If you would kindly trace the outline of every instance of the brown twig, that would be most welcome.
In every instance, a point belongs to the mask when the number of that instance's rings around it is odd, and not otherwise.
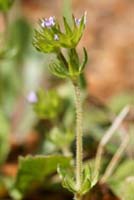
[[[128,106],[124,107],[123,109],[115,119],[112,125],[111,126],[106,132],[102,138],[98,147],[97,154],[96,153],[95,168],[95,174],[99,172],[101,164],[101,161],[105,145],[106,145],[111,138],[115,132],[119,127],[127,115],[130,109],[130,107]]]
[[[105,172],[100,181],[102,183],[106,182],[107,180],[112,174],[116,166],[119,162],[121,157],[129,142],[130,137],[128,136],[130,135],[126,135],[120,146],[110,162]]]

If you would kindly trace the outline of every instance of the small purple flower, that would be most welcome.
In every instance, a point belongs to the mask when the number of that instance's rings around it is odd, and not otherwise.
[[[57,41],[59,40],[59,37],[56,33],[54,36],[54,40]]]
[[[43,28],[47,28],[45,27],[49,28],[55,25],[55,21],[53,16],[52,18],[50,15],[49,19],[46,18],[41,21],[41,25]]]
[[[53,27],[55,24],[55,17],[51,17],[50,15],[49,20],[49,21]]]
[[[77,26],[79,26],[81,21],[81,17],[80,19],[75,18],[75,22]]]
[[[75,22],[77,26],[79,26],[81,22],[82,18],[76,19],[78,18],[75,18]],[[84,16],[84,23],[86,26],[87,18],[87,11],[85,11]]]
[[[27,97],[28,102],[31,103],[36,103],[38,100],[36,93],[33,91],[31,91]]]

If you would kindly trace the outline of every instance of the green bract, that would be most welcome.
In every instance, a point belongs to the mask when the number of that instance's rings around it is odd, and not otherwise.
[[[75,180],[74,175],[73,173],[68,171],[64,168],[61,166],[59,164],[57,169],[58,173],[59,174],[62,181],[62,183],[63,187],[67,189],[71,192],[75,194],[76,193],[80,195],[83,195],[87,193],[97,182],[98,177],[97,173],[93,178],[92,174],[92,171],[91,171],[89,166],[87,165],[84,167],[82,175],[82,181],[81,188],[77,188],[76,185],[76,184]]]
[[[75,48],[81,38],[85,27],[86,19],[86,14],[84,14],[82,18],[78,20],[73,17],[72,16],[73,23],[73,27],[70,27],[65,17],[63,17],[65,31],[63,32],[60,27],[59,23],[57,21],[54,17],[50,17],[49,19],[44,19],[40,20],[40,28],[37,30],[35,30],[34,40],[33,43],[36,49],[40,51],[45,53],[56,52],[60,51],[60,48]]]
[[[87,62],[88,56],[85,48],[83,48],[84,56],[83,60],[84,61],[80,62],[79,57],[75,48],[68,50],[68,58],[67,60],[61,52],[60,52],[57,57],[58,58],[57,61],[55,60],[52,62],[51,62],[49,67],[52,73],[57,76],[61,78],[65,78],[68,77],[72,79],[74,81],[76,81],[79,76],[83,71]]]

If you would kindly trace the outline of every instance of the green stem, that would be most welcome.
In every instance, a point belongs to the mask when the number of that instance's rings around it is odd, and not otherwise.
[[[83,151],[82,136],[82,111],[81,96],[80,89],[78,85],[79,84],[74,84],[75,95],[76,101],[75,100],[76,104],[76,186],[78,191],[81,187],[82,181],[82,158],[83,154],[82,156]],[[77,193],[75,196],[75,200],[80,200],[81,198]]]

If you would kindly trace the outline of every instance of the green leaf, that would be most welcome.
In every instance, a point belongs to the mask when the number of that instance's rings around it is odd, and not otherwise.
[[[121,93],[117,95],[114,95],[113,98],[112,97],[108,103],[108,106],[112,112],[113,112],[117,114],[127,105],[134,105],[134,94],[132,93],[127,92],[125,93]]]
[[[90,165],[86,164],[83,170],[83,180],[85,180],[88,176],[89,180],[91,176],[91,171],[89,166]]]
[[[9,142],[9,125],[7,120],[4,116],[2,112],[0,110],[0,164],[2,164],[5,160],[6,159],[9,152],[10,147]]]
[[[128,177],[127,180],[126,179],[122,186],[120,190],[120,192],[119,197],[123,200],[134,200],[134,177]]]
[[[9,49],[7,46],[5,49],[0,50],[0,60],[2,61],[11,59],[15,57],[18,51],[18,49],[16,48]]]
[[[9,37],[9,44],[8,44],[10,51],[14,48],[17,52],[16,53],[16,60],[19,62],[21,62],[22,58],[23,60],[25,55],[26,56],[28,52],[30,46],[31,40],[31,31],[32,33],[30,25],[26,20],[27,19],[21,18],[17,19],[14,23],[12,23],[9,31],[10,32]],[[17,66],[18,68],[18,65]]]
[[[55,172],[58,164],[62,164],[65,168],[66,167],[70,165],[71,158],[69,157],[65,157],[61,155],[53,155],[51,156],[34,156],[36,157],[30,156],[24,157],[20,157],[19,162],[19,167],[16,179],[14,183],[10,189],[10,195],[15,199],[21,199],[31,186],[34,183],[42,183],[48,175],[49,175]]]
[[[69,58],[69,62],[70,70],[69,68],[70,72],[70,75],[74,75],[73,74],[75,75],[75,73],[78,73],[79,63],[79,58],[77,52],[75,48],[70,49],[68,51]]]
[[[62,186],[67,189],[71,192],[75,194],[76,193],[81,194],[79,195],[84,195],[86,193],[96,184],[98,180],[98,176],[92,177],[92,173],[90,169],[89,165],[85,165],[84,170],[83,168],[82,180],[81,187],[79,188],[76,187],[76,183],[74,169],[73,169],[69,171],[69,170],[65,168],[60,165],[59,165],[57,169],[58,173],[59,174],[62,181]]]
[[[0,0],[0,10],[6,12],[4,11],[8,11],[14,2],[14,0]]]
[[[91,188],[91,180],[90,182],[89,178],[86,178],[83,183],[82,185],[79,193],[82,195],[83,195],[88,192]]]
[[[83,60],[79,68],[79,72],[83,72],[84,69],[87,62],[88,58],[87,52],[85,48],[83,48],[84,56]]]
[[[38,100],[37,102],[33,104],[34,110],[38,116],[42,119],[52,119],[56,118],[61,111],[62,107],[62,100],[59,96],[57,92],[53,90],[46,91],[42,89],[40,89],[37,93]]]
[[[78,190],[76,190],[76,185],[74,177],[74,174],[67,169],[63,166],[62,165],[58,165],[57,171],[62,181],[62,186],[71,192],[74,193]]]
[[[55,144],[57,148],[59,148],[64,151],[64,149],[69,149],[69,147],[73,140],[74,140],[75,134],[68,130],[63,131],[56,127],[54,127],[51,131],[49,136],[49,140],[54,144]]]
[[[110,180],[110,182],[113,181],[111,182],[116,181],[118,180],[119,181],[117,182],[122,181],[129,176],[134,176],[134,160],[127,160],[123,162],[117,169],[113,175]]]
[[[49,68],[52,73],[53,74],[58,77],[63,78],[69,77],[68,76],[68,72],[66,68],[62,65],[59,63],[55,61],[56,62],[50,63]]]
[[[108,182],[111,188],[114,192],[114,193],[120,197],[121,197],[122,200],[127,200],[134,199],[131,197],[134,197],[133,195],[134,193],[133,194],[134,186],[134,179],[130,177],[134,177],[134,160],[128,160],[126,161],[125,161],[121,164],[113,175],[109,180]],[[131,198],[126,198],[129,196]]]
[[[72,31],[70,27],[67,22],[66,18],[64,17],[63,16],[64,25],[66,32],[66,34],[71,35],[72,33]]]
[[[93,177],[92,175],[93,173],[89,165],[87,164],[86,164],[83,170],[83,179],[81,187],[79,192],[82,196],[83,195],[86,193],[97,183],[98,179],[98,175],[96,175]]]
[[[62,183],[62,186],[70,191],[70,192],[75,193],[76,191],[75,187],[76,185],[76,184],[73,177],[72,177],[68,175],[67,174]]]
[[[86,165],[83,170],[83,179],[81,188],[79,193],[82,195],[83,195],[90,190],[91,186],[91,174],[90,167],[87,165]]]

